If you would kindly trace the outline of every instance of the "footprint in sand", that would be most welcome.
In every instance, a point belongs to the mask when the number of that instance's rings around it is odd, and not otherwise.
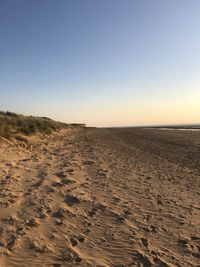
[[[82,162],[84,166],[85,165],[93,165],[95,162],[91,160],[86,160]]]
[[[14,250],[19,248],[20,246],[21,240],[19,236],[13,235],[12,235],[9,240],[7,244],[7,248],[12,251],[14,251]]]
[[[114,205],[118,205],[121,201],[122,200],[118,197],[114,196],[112,198],[112,202]]]
[[[40,221],[38,219],[34,218],[31,219],[26,221],[26,225],[30,227],[38,227],[40,225]]]
[[[67,248],[63,250],[61,257],[61,261],[69,263],[80,263],[82,260],[80,256],[79,256],[77,252],[70,248]]]
[[[96,214],[98,210],[98,208],[92,208],[88,213],[89,216],[92,217],[95,215],[96,215]]]
[[[80,200],[75,196],[71,195],[67,195],[66,197],[65,195],[65,203],[70,206],[73,206],[80,203]]]
[[[58,209],[55,213],[54,211],[53,215],[54,217],[61,218],[65,217],[66,210],[63,208]]]
[[[52,186],[57,188],[58,187],[63,187],[65,185],[61,182],[54,182],[53,181]]]
[[[70,242],[72,246],[77,246],[78,245],[78,241],[76,239],[72,237],[71,239],[70,237]]]
[[[148,256],[139,251],[136,251],[132,253],[132,255],[134,259],[134,263],[137,262],[138,264],[138,266],[150,267],[154,266],[153,264],[148,257]]]
[[[148,240],[146,238],[142,238],[140,239],[142,244],[146,249],[148,246]]]
[[[64,172],[59,172],[54,174],[56,175],[56,176],[60,178],[66,178],[66,176]]]

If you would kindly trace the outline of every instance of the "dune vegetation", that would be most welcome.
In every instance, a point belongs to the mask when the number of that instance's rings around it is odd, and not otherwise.
[[[66,128],[72,128],[76,127],[85,126],[84,124],[69,124],[57,121],[55,121],[49,118],[45,117],[26,116],[7,111],[7,112],[0,111],[0,136],[6,138],[6,139],[10,139],[14,138],[23,141],[25,140],[25,136],[31,135],[36,133],[40,133],[49,134],[55,131]]]

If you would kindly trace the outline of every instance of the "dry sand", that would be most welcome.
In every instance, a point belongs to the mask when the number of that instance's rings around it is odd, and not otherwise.
[[[0,145],[0,266],[38,266],[99,266],[127,267],[132,266],[157,266],[161,267],[170,266],[200,266],[200,133],[185,131],[167,131],[144,129],[76,129],[59,132],[47,137],[34,138],[32,150],[24,148],[3,140]]]

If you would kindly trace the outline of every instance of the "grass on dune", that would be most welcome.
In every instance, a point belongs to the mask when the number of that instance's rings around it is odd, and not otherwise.
[[[66,128],[82,127],[86,125],[82,124],[69,124],[52,120],[52,119],[46,117],[42,117],[26,116],[7,111],[7,112],[0,111],[0,136],[6,138],[6,139],[10,139],[14,138],[19,140],[20,141],[26,141],[25,136],[31,135],[36,133],[40,133],[49,134],[55,131]]]

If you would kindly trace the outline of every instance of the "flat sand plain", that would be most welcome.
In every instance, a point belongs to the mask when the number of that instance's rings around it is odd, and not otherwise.
[[[148,129],[86,129],[65,130],[48,136],[35,137],[31,139],[32,147],[25,148],[4,140],[0,144],[0,266],[8,266],[33,267],[48,266],[56,267],[63,266],[119,267],[138,266],[142,267],[157,266],[161,267],[170,266],[200,266],[200,133],[193,131],[167,131]]]

